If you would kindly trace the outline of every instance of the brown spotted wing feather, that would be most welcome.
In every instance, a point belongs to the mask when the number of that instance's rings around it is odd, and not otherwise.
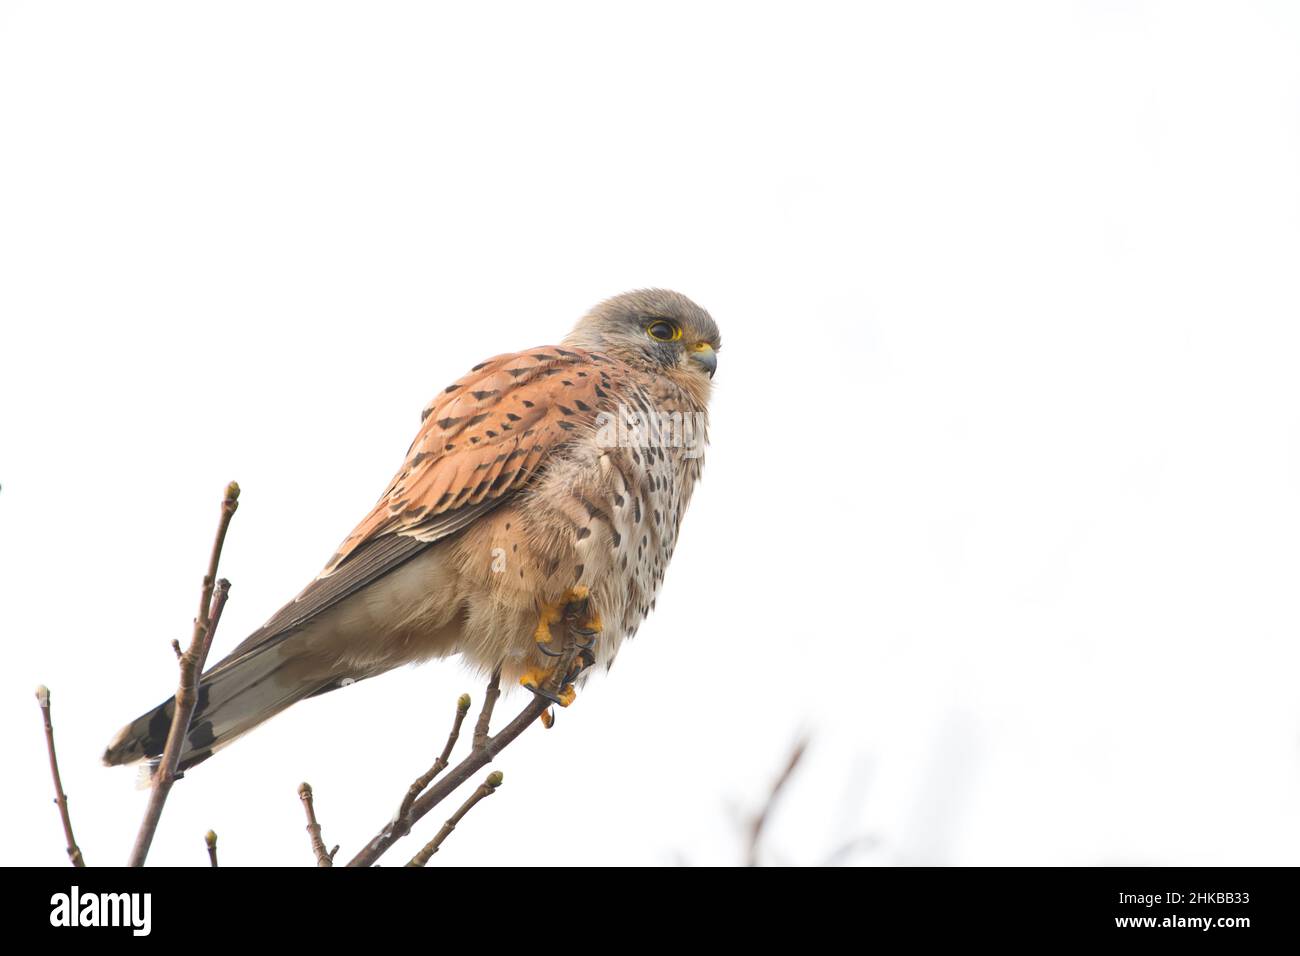
[[[483,363],[439,394],[423,411],[422,425],[401,467],[376,505],[345,540],[315,581],[239,646],[223,664],[299,626],[415,556],[429,545],[458,531],[526,485],[544,467],[548,454],[569,439],[570,434],[605,408],[615,383],[624,377],[626,366],[599,353],[551,346],[499,356]]]

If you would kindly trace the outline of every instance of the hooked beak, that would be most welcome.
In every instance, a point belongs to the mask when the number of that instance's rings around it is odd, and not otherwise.
[[[699,342],[690,346],[689,358],[703,368],[711,379],[714,375],[717,367],[717,354],[711,345],[706,342]]]

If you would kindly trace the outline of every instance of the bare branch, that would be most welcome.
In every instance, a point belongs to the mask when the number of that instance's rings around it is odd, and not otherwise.
[[[82,853],[76,843],[69,814],[67,797],[64,791],[58,766],[52,725],[50,695],[49,689],[42,685],[35,691],[42,713],[49,760],[55,791],[55,802],[59,809],[67,843],[67,852],[73,867],[84,867],[85,863]]]
[[[215,831],[209,830],[205,835],[205,842],[207,847],[211,868],[218,868],[217,847],[217,835]]]
[[[493,759],[495,755],[536,722],[551,702],[539,696],[534,698],[496,737],[490,737],[482,748],[476,748],[459,764],[451,769],[411,806],[408,824],[413,825],[474,774]],[[348,863],[348,867],[361,867],[373,865],[399,838],[391,826],[387,826]]]
[[[411,822],[409,818],[410,809],[417,797],[428,787],[432,780],[448,766],[451,753],[458,739],[462,724],[472,703],[469,694],[462,694],[458,699],[456,712],[451,730],[443,750],[430,769],[415,780],[410,786],[394,819],[393,827],[395,837],[399,838],[409,833]]]
[[[795,744],[784,768],[774,783],[762,808],[749,824],[749,838],[746,856],[746,865],[752,867],[758,866],[761,841],[764,829],[783,789],[791,778],[805,752],[808,745],[808,737],[801,737]]]
[[[227,531],[238,504],[239,486],[232,481],[228,486],[222,504],[220,519],[202,588],[198,614],[189,647],[179,658],[180,682],[175,698],[175,710],[163,753],[154,774],[149,802],[129,860],[130,866],[143,866],[171,788],[178,776],[177,769],[198,697],[197,691],[200,677],[231,585],[225,580],[217,581],[216,576]]]
[[[500,671],[493,674],[477,724],[474,745],[470,754],[437,781],[411,805],[405,822],[407,830],[484,766],[548,711],[552,701],[538,693],[506,727],[494,736],[488,736],[488,727],[499,689]],[[562,685],[575,679],[590,659],[579,657],[580,648],[571,632],[567,635],[564,647],[543,690],[553,696]],[[393,822],[383,828],[347,865],[351,867],[372,866],[400,837]]]
[[[315,855],[318,867],[327,868],[333,866],[333,853],[337,851],[337,847],[332,851],[327,852],[322,837],[321,827],[316,818],[314,807],[312,787],[305,782],[300,785],[298,792],[304,806],[307,819],[307,824],[306,828],[309,834],[313,851]]]
[[[489,736],[490,723],[496,703],[501,693],[500,688],[501,668],[497,667],[492,674],[485,693],[484,704],[477,721],[473,741],[473,748],[478,749],[486,744]]]
[[[418,853],[408,862],[407,867],[424,867],[432,856],[438,851],[441,845],[468,812],[480,801],[493,794],[503,781],[503,774],[499,771],[494,771],[488,775],[486,779],[454,814],[448,819],[435,837]]]

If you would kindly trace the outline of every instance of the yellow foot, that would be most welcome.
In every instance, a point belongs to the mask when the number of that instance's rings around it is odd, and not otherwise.
[[[535,641],[539,644],[549,644],[552,639],[550,627],[554,623],[560,620],[562,615],[562,605],[555,605],[543,604],[539,614],[539,618],[534,635]]]
[[[581,636],[588,637],[602,631],[601,615],[591,608],[591,590],[584,584],[578,584],[563,593],[555,604],[543,604],[537,615],[537,626],[533,631],[533,640],[539,644],[550,645],[552,640],[551,625],[564,620],[572,625]],[[556,657],[549,649],[542,650],[549,657]]]
[[[547,681],[551,675],[551,669],[542,667],[534,667],[527,670],[520,679],[520,684],[525,687],[531,690],[538,691]]]
[[[591,638],[598,634],[604,627],[599,613],[591,604],[589,588],[579,585],[566,592],[561,602],[565,621],[572,626],[576,633],[584,637]],[[589,642],[581,646],[591,646]]]
[[[552,603],[544,603],[539,610],[539,618],[534,633],[534,638],[543,654],[549,657],[559,657],[562,652],[555,647],[551,626],[561,621],[576,635],[579,647],[585,650],[590,649],[596,637],[604,627],[599,613],[591,605],[589,588],[583,585],[577,585],[564,592],[559,601]]]
[[[575,628],[579,634],[588,637],[593,637],[603,631],[603,622],[598,611],[589,605],[586,614],[575,622]]]
[[[523,674],[519,683],[535,693],[567,708],[577,697],[573,683],[581,672],[594,663],[593,645],[603,626],[599,613],[592,607],[589,587],[577,585],[564,592],[559,601],[542,605],[534,635],[539,650],[544,657],[558,659],[570,654],[571,658],[566,674],[556,676],[557,661],[549,666],[533,666]],[[551,627],[557,623],[563,624],[566,640],[562,643],[554,640]],[[550,689],[557,684],[561,686],[557,692]],[[553,722],[553,714],[548,719]]]
[[[535,667],[529,669],[520,679],[520,684],[531,691],[553,701],[563,707],[568,707],[576,698],[576,691],[572,683],[567,683],[556,693],[551,693],[546,689],[548,682],[553,674],[553,669]]]

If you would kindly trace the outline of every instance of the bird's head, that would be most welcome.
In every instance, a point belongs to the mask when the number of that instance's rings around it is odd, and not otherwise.
[[[605,353],[628,364],[653,370],[670,377],[693,392],[707,394],[708,384],[717,368],[717,353],[720,349],[720,332],[708,312],[680,293],[657,288],[625,293],[606,300],[589,311],[566,338],[564,344]]]

